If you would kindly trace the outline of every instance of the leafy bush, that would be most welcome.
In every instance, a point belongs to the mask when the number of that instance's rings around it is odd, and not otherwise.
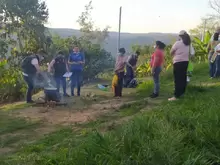
[[[204,41],[202,41],[197,37],[193,37],[193,45],[195,49],[196,52],[195,57],[196,57],[195,60],[197,62],[203,62],[208,60],[208,52],[207,48],[208,44],[209,43],[211,38],[211,34],[210,32],[206,32],[205,34]]]
[[[7,101],[13,101],[18,100],[24,97],[24,94],[26,87],[23,81],[23,79],[19,68],[14,67],[6,68],[7,66],[7,61],[3,61],[1,62],[0,63],[0,78],[1,76],[0,83],[0,103]]]

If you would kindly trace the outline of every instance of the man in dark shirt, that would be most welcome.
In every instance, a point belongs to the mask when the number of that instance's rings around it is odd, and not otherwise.
[[[26,102],[29,103],[33,103],[32,96],[32,92],[34,88],[34,80],[38,74],[39,75],[41,72],[39,63],[44,59],[44,54],[45,56],[46,52],[42,50],[40,50],[35,54],[33,54],[24,58],[21,65],[23,77],[28,87],[26,97]]]
[[[138,52],[137,50],[136,53],[131,55],[128,59],[126,67],[126,75],[125,79],[126,77],[125,83],[125,87],[129,86],[128,85],[131,81],[132,80],[133,80],[135,76],[134,73],[135,72],[138,59],[138,57],[140,54],[139,50]]]
[[[54,78],[56,82],[57,87],[57,91],[59,92],[60,86],[61,84],[63,88],[63,95],[67,97],[69,97],[69,96],[66,91],[66,78],[62,76],[68,71],[69,71],[68,67],[67,62],[63,53],[63,52],[60,51],[56,57],[52,60],[48,67],[48,72],[50,73],[53,67],[54,69]]]

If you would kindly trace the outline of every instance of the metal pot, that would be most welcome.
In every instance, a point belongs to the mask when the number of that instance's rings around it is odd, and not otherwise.
[[[46,87],[48,88],[44,88],[45,99],[46,103],[47,101],[51,101],[60,102],[61,98],[61,97],[58,91],[57,92],[57,88],[53,87]]]

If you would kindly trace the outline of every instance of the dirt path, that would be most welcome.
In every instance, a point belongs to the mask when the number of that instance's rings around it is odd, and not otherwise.
[[[19,110],[12,114],[18,117],[22,117],[32,121],[37,121],[42,122],[47,125],[68,125],[79,124],[93,120],[106,113],[113,110],[118,109],[123,105],[131,100],[125,98],[121,99],[111,99],[103,101],[98,102],[94,102],[94,104],[88,105],[82,103],[79,103],[83,106],[81,107],[77,104],[74,108],[74,104],[71,105],[67,107],[55,107],[51,109],[46,107],[30,107],[25,109]],[[79,100],[78,104],[80,101],[80,98]]]
[[[115,125],[119,124],[132,118],[133,117],[127,116],[110,116],[115,113],[122,107],[127,104],[133,104],[134,97],[133,94],[137,91],[134,89],[126,89],[123,91],[124,97],[120,99],[116,99],[112,97],[112,91],[102,91],[98,89],[95,85],[91,86],[85,86],[82,90],[82,97],[70,97],[65,100],[68,104],[68,106],[58,106],[53,108],[41,107],[25,107],[19,110],[9,111],[8,115],[12,118],[19,118],[24,119],[29,122],[33,122],[40,123],[37,126],[31,129],[26,129],[26,128],[12,132],[1,135],[0,139],[2,144],[5,144],[0,147],[0,154],[4,154],[10,152],[16,151],[20,146],[26,144],[31,143],[42,137],[58,130],[63,127],[70,126],[75,130],[83,129],[80,127],[85,124],[90,128],[90,123],[98,120],[104,116],[108,116],[107,119],[103,119],[104,121],[103,125],[100,126],[100,130],[104,131],[113,129]],[[35,98],[40,97],[43,93],[39,93]],[[108,120],[109,115],[113,120]]]

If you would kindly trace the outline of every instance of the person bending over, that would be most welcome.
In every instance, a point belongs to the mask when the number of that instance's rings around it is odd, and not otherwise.
[[[47,53],[46,52],[42,50],[41,50],[36,53],[37,54],[32,54],[23,59],[21,66],[22,70],[23,77],[28,87],[26,95],[26,102],[29,103],[33,103],[34,101],[32,99],[32,92],[34,88],[34,79],[36,79],[36,76],[41,73],[40,67],[39,64],[44,58],[43,56]]]

